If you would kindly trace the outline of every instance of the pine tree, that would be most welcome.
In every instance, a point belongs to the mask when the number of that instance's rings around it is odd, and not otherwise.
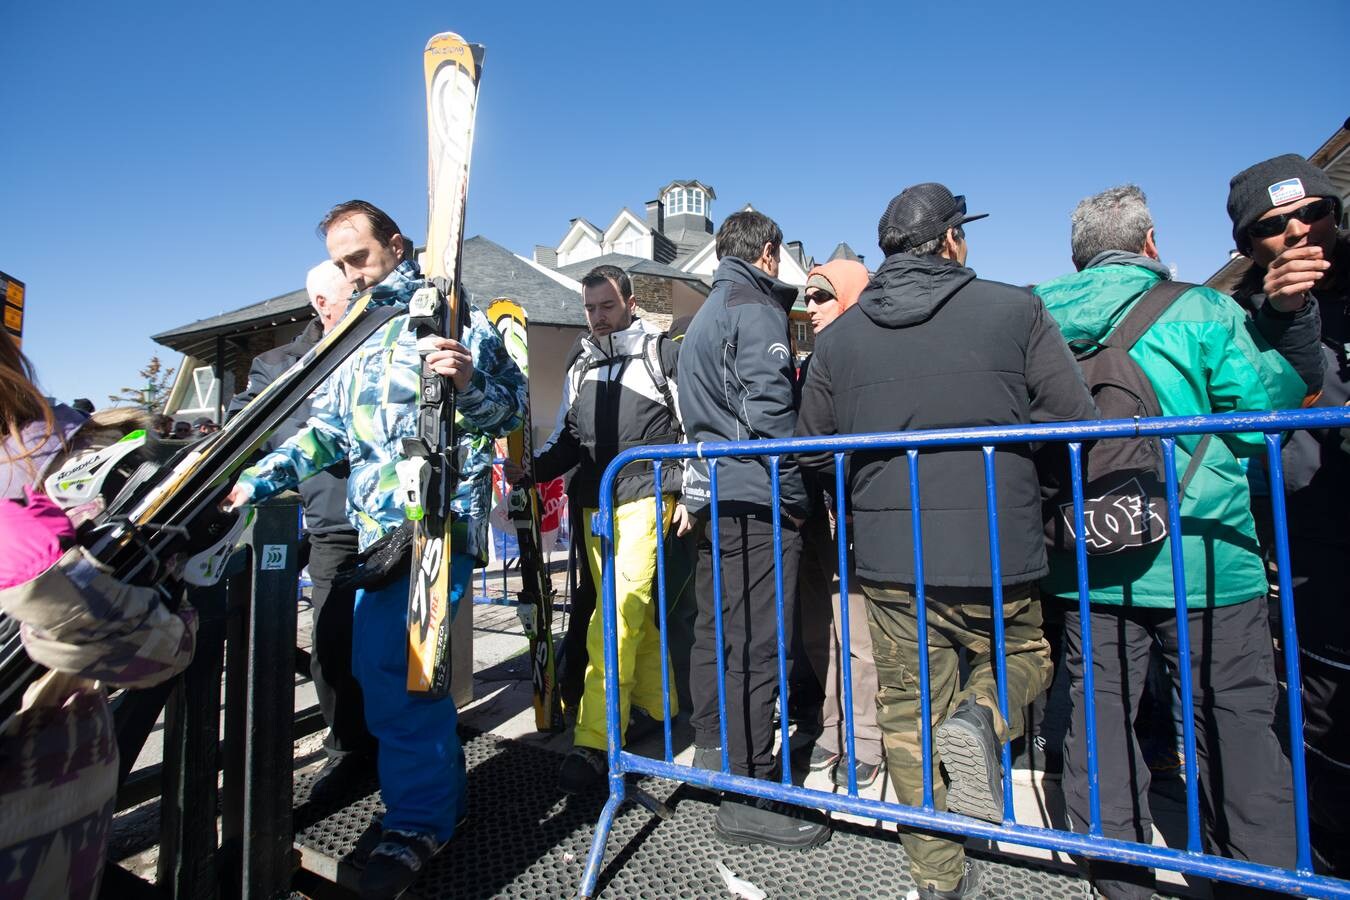
[[[159,411],[167,400],[169,390],[172,384],[173,368],[166,368],[156,354],[139,373],[143,388],[123,387],[115,394],[108,395],[109,402],[115,406],[136,405],[151,413]]]

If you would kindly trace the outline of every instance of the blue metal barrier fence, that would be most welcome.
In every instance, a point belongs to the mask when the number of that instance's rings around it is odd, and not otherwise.
[[[864,816],[908,827],[1020,844],[1094,859],[1168,870],[1307,896],[1350,898],[1350,882],[1312,874],[1299,669],[1280,448],[1282,431],[1350,427],[1349,408],[1002,427],[991,427],[632,448],[619,454],[604,471],[593,531],[601,536],[604,562],[602,594],[609,797],[599,818],[579,892],[585,898],[594,893],[613,819],[626,797],[625,774],[644,774],[806,807]],[[1112,839],[1102,835],[1085,541],[1075,542],[1084,674],[1090,827],[1087,835],[1016,823],[1013,809],[1010,750],[1002,745],[1004,822],[995,824],[935,809],[933,799],[927,629],[918,471],[922,450],[974,446],[983,450],[992,579],[991,599],[999,709],[1008,720],[998,511],[994,476],[996,446],[1037,442],[1066,442],[1071,468],[1075,534],[1084,535],[1082,454],[1084,442],[1143,435],[1160,437],[1165,463],[1170,535],[1182,534],[1174,456],[1177,435],[1264,433],[1270,479],[1289,720],[1296,840],[1296,866],[1286,869],[1207,854],[1202,848],[1184,566],[1180,541],[1171,540],[1171,559],[1176,589],[1188,834],[1185,850]],[[659,622],[666,622],[661,461],[696,458],[708,460],[712,557],[719,558],[717,462],[722,457],[767,457],[772,487],[777,607],[779,706],[783,760],[781,784],[730,774],[720,572],[713,570],[717,676],[722,754],[720,772],[673,763],[666,628],[660,634],[664,703],[664,759],[647,758],[621,749],[614,566],[615,477],[627,464],[651,459],[655,476]],[[844,455],[859,450],[904,452],[910,470],[916,613],[919,628],[923,802],[919,808],[859,797],[855,773],[850,765],[845,796],[794,785],[788,760],[788,699],[779,500],[779,466],[782,455],[831,452],[835,462],[840,598],[847,597]],[[848,602],[839,603],[846,758],[855,760]]]

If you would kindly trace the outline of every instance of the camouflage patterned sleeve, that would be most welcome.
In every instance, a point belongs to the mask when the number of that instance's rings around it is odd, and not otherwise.
[[[457,412],[471,429],[492,437],[504,436],[519,427],[523,420],[526,400],[526,384],[524,376],[507,351],[498,333],[481,311],[472,307],[468,329],[461,340],[472,354],[475,371],[468,387],[457,392]]]
[[[0,592],[0,607],[22,624],[21,636],[25,649],[34,660],[52,669],[107,683],[114,687],[143,688],[162,682],[186,668],[195,650],[197,619],[195,609],[184,603],[175,613],[164,608],[155,589],[120,583],[79,546],[67,551],[57,563],[33,580]]]

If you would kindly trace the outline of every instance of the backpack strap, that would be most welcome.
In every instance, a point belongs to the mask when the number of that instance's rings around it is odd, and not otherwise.
[[[1108,346],[1129,350],[1171,305],[1177,298],[1197,285],[1166,279],[1161,279],[1143,295],[1110,333],[1104,343]]]
[[[661,394],[667,408],[678,420],[678,415],[668,379],[664,371],[659,342],[665,336],[660,334],[649,334],[644,338],[642,355],[650,378]]]
[[[1173,302],[1196,285],[1168,279],[1160,279],[1131,309],[1125,317],[1107,337],[1105,344],[1128,351],[1151,327]],[[1199,468],[1213,435],[1207,433],[1200,440],[1178,485],[1178,498],[1184,496],[1189,484]]]

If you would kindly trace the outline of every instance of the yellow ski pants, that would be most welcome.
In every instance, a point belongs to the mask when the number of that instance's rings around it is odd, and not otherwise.
[[[620,714],[620,727],[626,732],[633,704],[659,719],[663,711],[660,649],[654,588],[657,546],[654,497],[646,497],[620,504],[615,511],[615,586]],[[583,510],[585,548],[598,596],[587,634],[588,659],[573,745],[604,750],[607,746],[606,731],[602,596],[602,560],[601,539],[592,533],[593,508]],[[663,496],[662,533],[670,526],[676,498]],[[677,712],[677,698],[671,695],[671,715]]]

